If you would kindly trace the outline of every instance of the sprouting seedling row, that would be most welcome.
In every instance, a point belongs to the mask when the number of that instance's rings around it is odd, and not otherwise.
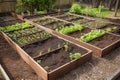
[[[59,32],[59,33],[66,34],[74,32],[83,30],[83,26],[80,24],[76,24],[69,26],[65,26],[59,27],[60,28],[55,30]]]
[[[103,30],[92,30],[92,31],[82,35],[83,36],[79,36],[81,37],[77,39],[81,41],[83,42],[87,42],[92,41],[92,40],[104,35],[106,32]]]
[[[9,37],[14,38],[14,39],[20,37],[25,36],[29,35],[28,36],[35,33],[42,31],[41,30],[35,27],[31,27],[33,28],[29,28],[16,31],[8,33],[6,33]]]
[[[11,25],[4,27],[0,27],[0,31],[7,32],[8,32],[21,29],[27,28],[31,27],[31,24],[27,22],[22,22],[24,23],[17,23],[13,25]]]
[[[20,45],[23,45],[28,44],[34,41],[43,40],[48,38],[52,36],[51,35],[45,32],[38,32],[38,33],[30,35],[31,36],[27,36],[19,38],[16,40],[14,41],[16,42]]]

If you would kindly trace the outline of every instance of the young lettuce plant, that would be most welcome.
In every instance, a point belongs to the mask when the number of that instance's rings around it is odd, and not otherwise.
[[[81,53],[73,53],[75,54],[71,53],[70,54],[69,56],[70,60],[79,59],[81,57]]]

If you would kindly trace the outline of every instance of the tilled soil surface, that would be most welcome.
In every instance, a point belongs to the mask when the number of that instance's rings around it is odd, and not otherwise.
[[[58,80],[105,80],[118,70],[120,69],[120,46],[119,48],[115,50],[109,54],[102,58],[93,57],[91,60],[74,70],[73,70],[67,74],[62,77],[57,79]],[[12,79],[10,80],[42,80],[41,78],[37,76],[35,72],[29,67],[30,66],[26,64],[15,51],[11,48],[10,47],[7,42],[5,42],[0,36],[0,56],[1,62],[6,70],[8,72]]]

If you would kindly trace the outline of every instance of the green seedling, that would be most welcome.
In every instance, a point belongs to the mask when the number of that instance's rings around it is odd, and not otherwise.
[[[41,60],[39,60],[35,61],[39,64],[41,63]]]
[[[46,70],[50,70],[50,67],[49,66],[45,66],[44,69]]]
[[[68,47],[68,43],[67,43],[64,45],[65,51],[68,51],[69,45]]]
[[[117,30],[117,27],[113,27],[113,30]]]
[[[81,53],[73,53],[75,54],[71,53],[70,54],[69,56],[70,60],[79,59],[81,57]]]
[[[111,32],[113,30],[110,28],[106,28],[106,32]]]
[[[60,42],[58,45],[58,48],[60,48],[61,44],[60,46]]]
[[[43,51],[40,51],[39,55],[40,57],[43,53]]]
[[[51,50],[51,48],[48,48],[48,54]]]

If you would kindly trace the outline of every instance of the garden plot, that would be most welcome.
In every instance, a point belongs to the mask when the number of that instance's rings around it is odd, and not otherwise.
[[[0,28],[2,32],[0,33],[8,42],[20,55],[36,72],[39,75],[44,79],[47,80],[49,79],[53,80],[53,79],[58,77],[66,73],[72,69],[76,68],[79,65],[87,61],[91,58],[91,51],[83,47],[79,46],[77,46],[66,41],[53,36],[38,28],[33,26],[29,23],[28,22],[25,22],[21,23],[16,23],[16,24]],[[53,63],[47,61],[47,60],[51,59],[52,57]],[[46,63],[49,63],[49,65],[44,64]],[[46,62],[44,59],[46,58]],[[44,65],[41,66],[41,64],[42,64]],[[43,72],[42,73],[42,74],[39,73]],[[63,71],[65,72],[60,72]],[[40,65],[38,65],[39,63]],[[15,44],[16,43],[18,44]],[[27,52],[24,52],[25,51]],[[55,57],[57,58],[54,58]],[[54,76],[55,75],[57,76]]]

